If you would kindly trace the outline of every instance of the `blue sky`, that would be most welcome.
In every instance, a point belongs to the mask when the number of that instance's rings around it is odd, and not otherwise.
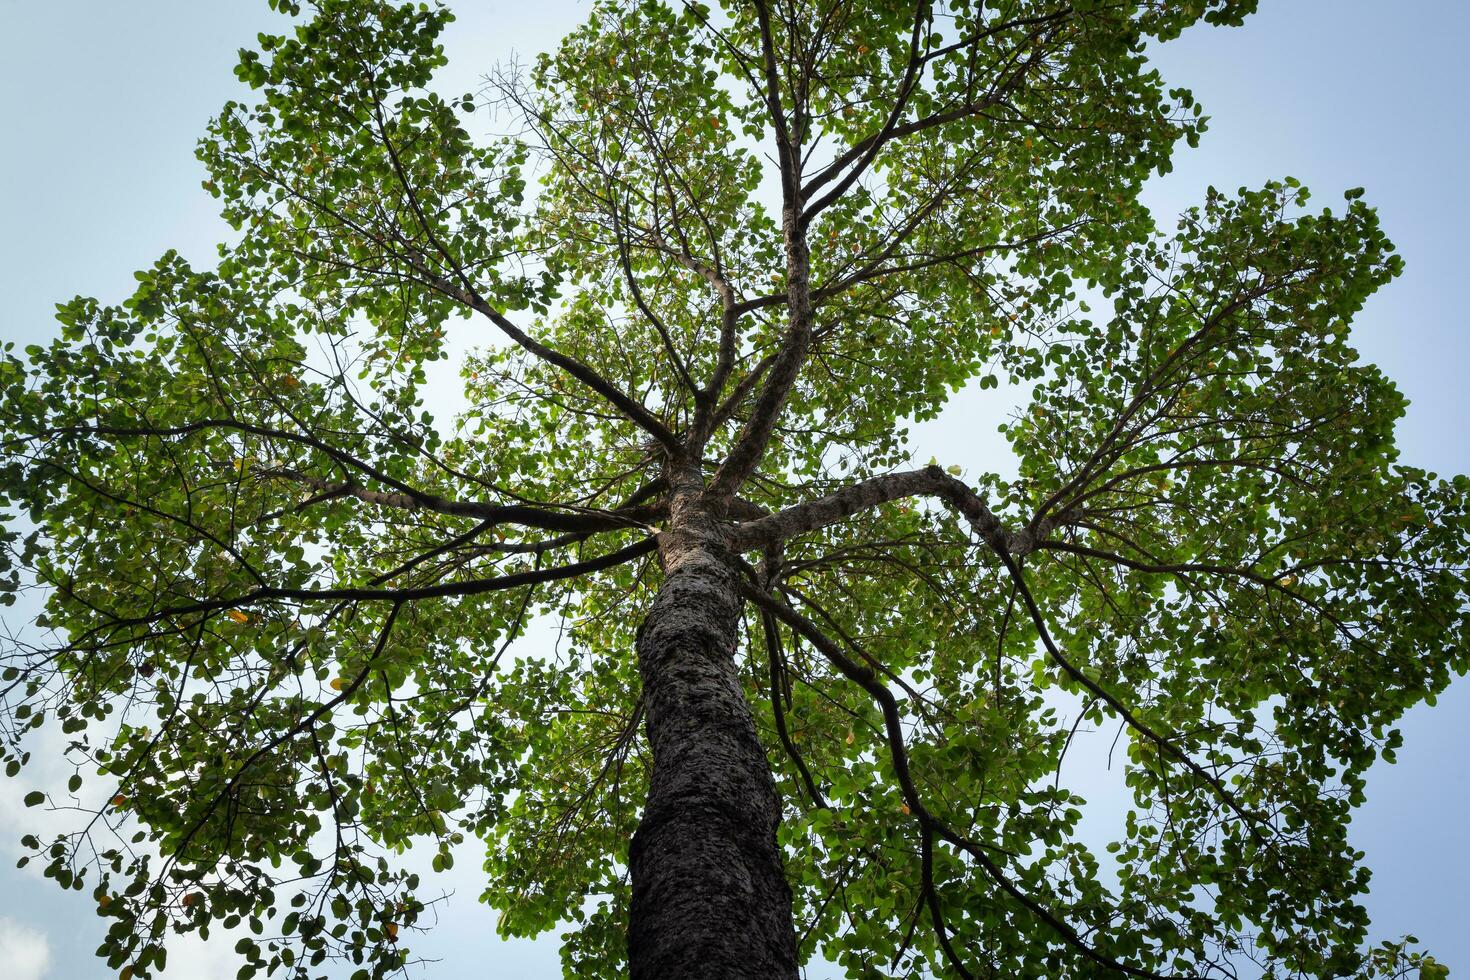
[[[1199,199],[1209,184],[1229,189],[1291,174],[1315,190],[1317,203],[1337,202],[1345,188],[1363,185],[1408,263],[1406,275],[1370,301],[1353,330],[1357,347],[1399,383],[1412,402],[1398,433],[1406,462],[1446,473],[1470,471],[1470,385],[1465,381],[1470,348],[1460,311],[1470,207],[1462,182],[1467,149],[1463,39],[1470,36],[1470,5],[1460,0],[1262,0],[1262,11],[1244,29],[1198,29],[1158,51],[1155,59],[1171,83],[1192,87],[1214,122],[1199,150],[1180,150],[1174,173],[1150,186],[1148,201],[1162,220]],[[7,107],[0,143],[0,339],[32,342],[52,335],[52,304],[81,292],[114,301],[130,292],[133,273],[171,247],[204,266],[223,231],[192,151],[208,117],[239,90],[232,73],[236,49],[278,22],[263,0],[51,0],[41,3],[0,0],[0,85]],[[1470,879],[1470,852],[1459,830],[1470,802],[1470,683],[1461,681],[1432,709],[1418,708],[1406,718],[1399,764],[1375,768],[1353,836],[1375,874],[1369,905],[1378,938],[1413,932],[1446,963],[1470,971],[1470,934],[1464,929],[1464,883]],[[13,868],[14,841],[28,818],[9,783],[0,785],[0,970],[13,980],[89,980],[113,975],[90,956],[103,931],[88,899]],[[549,976],[559,973],[555,940],[502,945],[493,935],[493,914],[475,902],[474,862],[460,861],[448,886],[455,890],[425,951],[441,960],[428,974],[438,979]],[[466,91],[495,63],[546,48],[581,18],[586,5],[568,2],[481,3],[462,6],[446,40],[451,60],[445,90]],[[973,435],[994,428],[996,402],[963,393],[944,417],[917,432],[922,451],[976,470],[997,468],[991,442]],[[173,954],[169,975],[200,980],[234,977],[227,942],[218,950],[190,946]]]

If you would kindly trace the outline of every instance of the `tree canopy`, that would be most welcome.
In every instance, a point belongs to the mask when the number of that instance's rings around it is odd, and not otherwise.
[[[1372,762],[1394,757],[1397,718],[1467,669],[1467,484],[1400,464],[1392,436],[1405,399],[1349,346],[1350,319],[1402,266],[1359,188],[1319,211],[1293,178],[1208,196],[1165,228],[1138,200],[1144,182],[1205,129],[1199,105],[1152,70],[1143,52],[1195,24],[1238,25],[1255,0],[1124,0],[600,2],[556,51],[454,99],[435,91],[446,8],[359,0],[271,1],[290,20],[243,52],[235,72],[250,92],[214,118],[197,151],[232,234],[209,269],[166,253],[117,306],[82,297],[58,306],[61,338],[0,360],[0,603],[34,590],[44,611],[4,644],[0,752],[13,777],[42,725],[59,725],[78,775],[26,803],[72,807],[81,819],[28,847],[61,887],[90,892],[111,926],[100,954],[127,978],[162,971],[170,934],[240,929],[241,975],[314,976],[339,959],[371,977],[403,969],[436,891],[396,860],[409,846],[434,850],[436,872],[481,841],[487,902],[507,936],[571,926],[562,955],[569,977],[623,976],[648,976],[680,976],[651,952],[697,917],[660,877],[681,851],[659,836],[670,821],[706,819],[743,849],[771,845],[794,967],[821,955],[853,976],[1164,977],[1444,975],[1404,942],[1369,946],[1364,867],[1346,832]],[[1002,421],[1018,479],[913,460],[907,433],[966,385],[1013,390],[1016,412]],[[1056,777],[1081,725],[1112,731],[1134,805],[1105,848],[1079,831],[1086,802]],[[725,829],[701,793],[733,793],[725,765],[760,826]]]

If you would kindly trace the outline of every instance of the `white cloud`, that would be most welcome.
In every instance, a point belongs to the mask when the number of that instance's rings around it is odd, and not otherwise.
[[[41,980],[49,973],[51,958],[50,946],[46,935],[7,918],[0,917],[0,963],[4,963],[8,980]]]
[[[195,980],[234,980],[244,959],[233,952],[236,937],[230,933],[212,931],[210,940],[205,942],[192,935],[185,937],[171,937],[168,943],[168,962],[165,976]]]

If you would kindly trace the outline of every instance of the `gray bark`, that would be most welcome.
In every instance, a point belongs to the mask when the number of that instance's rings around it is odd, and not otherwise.
[[[633,887],[629,941],[630,969],[634,980],[683,980],[687,978],[794,980],[798,976],[790,892],[775,837],[781,811],[767,759],[739,683],[735,662],[741,601],[735,571],[720,528],[692,493],[675,503],[669,529],[660,538],[666,578],[639,633],[637,649],[653,763],[648,801],[629,853]]]

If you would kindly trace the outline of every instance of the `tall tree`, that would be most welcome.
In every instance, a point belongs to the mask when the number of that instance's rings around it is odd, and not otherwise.
[[[414,844],[445,869],[470,837],[485,843],[486,900],[511,936],[574,924],[562,954],[571,976],[792,978],[817,953],[852,975],[1046,977],[1443,975],[1402,943],[1366,948],[1365,870],[1346,833],[1368,766],[1398,746],[1395,719],[1467,669],[1467,486],[1397,464],[1391,431],[1404,399],[1347,345],[1349,318],[1401,265],[1358,190],[1338,210],[1310,211],[1295,180],[1208,197],[1165,234],[1137,200],[1141,184],[1204,126],[1188,92],[1168,89],[1142,53],[1194,23],[1238,24],[1255,0],[997,0],[986,2],[606,2],[525,76],[499,75],[479,97],[434,94],[445,9],[357,0],[271,1],[297,21],[240,56],[252,102],[226,104],[198,149],[234,235],[208,273],[166,254],[119,307],[81,298],[60,306],[61,339],[0,363],[6,599],[39,589],[45,611],[4,653],[3,753],[11,776],[28,760],[27,736],[58,723],[79,774],[32,804],[82,799],[85,821],[29,845],[62,887],[90,891],[111,925],[101,954],[127,978],[163,969],[167,934],[241,928],[242,972],[309,977],[337,957],[376,977],[402,968],[433,889],[390,859]],[[1004,423],[1019,479],[913,464],[906,430],[966,384],[1015,386],[1018,413]],[[1079,838],[1082,800],[1056,779],[1079,725],[1114,728],[1134,807],[1103,855]],[[464,409],[435,418],[450,334],[482,347],[462,362]],[[556,650],[516,644],[540,621],[560,624]],[[472,139],[487,111],[504,136]]]

